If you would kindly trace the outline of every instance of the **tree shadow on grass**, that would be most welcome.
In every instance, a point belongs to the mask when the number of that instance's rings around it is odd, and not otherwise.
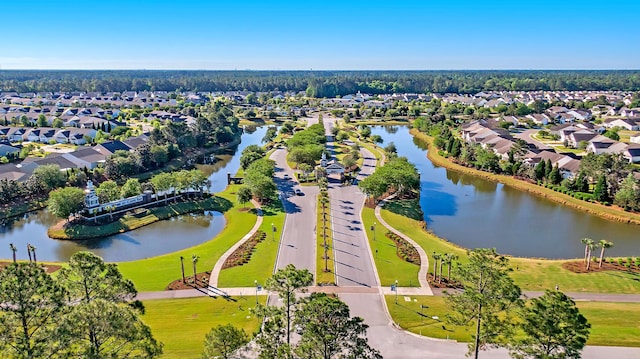
[[[409,199],[407,200],[394,200],[386,202],[384,208],[396,214],[413,219],[419,221],[424,220],[424,214],[422,210],[418,199]]]

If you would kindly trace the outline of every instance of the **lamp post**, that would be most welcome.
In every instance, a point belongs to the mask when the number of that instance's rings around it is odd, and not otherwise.
[[[272,228],[272,241],[274,241],[275,231],[276,233],[276,227],[274,223],[271,224]]]
[[[373,240],[376,241],[376,234],[375,230],[377,222],[374,222],[372,226],[371,225],[371,229],[373,233]]]
[[[395,304],[398,304],[398,280],[395,280]]]
[[[185,283],[185,279],[184,262],[184,257],[182,256],[180,256],[181,266],[182,278],[182,282]]]
[[[255,287],[256,291],[255,291],[256,307],[258,304],[258,292],[259,288],[257,280],[254,280]]]

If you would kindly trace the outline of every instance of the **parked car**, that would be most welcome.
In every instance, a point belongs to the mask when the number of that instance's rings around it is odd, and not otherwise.
[[[285,180],[289,180],[290,178],[290,176],[289,175],[285,173],[283,177]]]
[[[296,195],[301,196],[305,195],[304,194],[299,188],[296,188],[294,191]]]

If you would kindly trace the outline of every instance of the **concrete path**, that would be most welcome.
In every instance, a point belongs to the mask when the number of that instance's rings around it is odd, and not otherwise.
[[[262,224],[263,220],[263,215],[261,207],[259,203],[254,200],[251,200],[252,205],[256,208],[258,217],[255,224],[251,230],[235,244],[221,256],[214,266],[210,276],[209,286],[214,287],[218,287],[218,282],[219,276],[225,261],[233,252],[255,234]]]
[[[381,209],[385,202],[395,197],[394,195],[388,197],[377,205],[375,209],[375,215],[378,221],[385,227],[397,235],[409,242],[418,252],[421,260],[420,269],[418,274],[418,278],[420,285],[420,291],[421,295],[434,295],[427,280],[427,277],[429,265],[428,257],[424,249],[408,236],[402,233],[391,226],[381,217]]]

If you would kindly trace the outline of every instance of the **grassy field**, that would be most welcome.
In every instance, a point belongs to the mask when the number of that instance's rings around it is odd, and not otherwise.
[[[180,256],[190,258],[193,253],[200,256],[198,267],[200,271],[210,271],[223,253],[246,234],[254,225],[257,217],[254,211],[243,210],[242,206],[236,202],[236,191],[239,185],[229,185],[225,191],[217,195],[231,202],[233,206],[224,214],[227,222],[226,227],[214,239],[196,246],[156,257],[128,262],[122,262],[118,264],[120,270],[126,278],[131,279],[135,284],[138,291],[155,291],[164,290],[169,283],[181,277],[180,266]]]
[[[384,226],[379,223],[374,224],[376,221],[374,210],[370,208],[365,207],[362,212],[363,228],[367,231],[367,235],[382,286],[388,286],[398,281],[398,285],[404,287],[415,286],[419,286],[418,275],[420,266],[405,261],[396,255],[396,247],[394,242],[385,235],[388,231]],[[373,231],[370,231],[373,225],[375,229],[375,241]]]
[[[330,207],[330,203],[326,205],[327,220],[326,225],[326,237],[328,252],[327,266],[329,271],[325,272],[324,248],[323,245],[324,243],[322,227],[323,222],[322,213],[322,207],[318,196],[317,205],[316,239],[316,284],[335,284],[335,274],[334,270],[335,266],[333,248],[333,239],[332,224],[330,218],[331,209]]]
[[[578,274],[562,268],[563,260],[552,260],[521,258],[512,257],[509,264],[513,269],[511,276],[520,287],[524,290],[540,291],[546,289],[553,289],[557,284],[563,291],[570,292],[628,293],[640,293],[640,275],[624,272],[616,272],[608,271],[584,274]],[[415,240],[429,255],[433,252],[444,253],[455,253],[463,264],[466,260],[466,250],[442,239],[423,229],[421,222],[406,217],[383,209],[382,216],[388,224]],[[381,278],[386,268],[379,268]],[[432,272],[432,265],[429,270]]]
[[[278,201],[278,206],[267,206],[263,207],[263,221],[259,229],[267,234],[266,239],[261,242],[256,246],[249,262],[241,266],[224,269],[220,273],[218,285],[221,287],[248,287],[253,286],[256,280],[262,284],[272,275],[277,255],[283,227],[286,214]],[[277,229],[273,233],[273,227]]]
[[[156,222],[180,215],[199,211],[210,210],[225,212],[231,207],[232,203],[221,197],[213,196],[207,199],[189,202],[171,203],[161,207],[155,207],[148,209],[147,214],[139,216],[133,215],[126,215],[116,221],[106,224],[97,226],[85,225],[75,225],[64,228],[59,224],[49,229],[48,234],[51,238],[60,239],[79,239],[98,238],[124,232],[130,231],[150,224]]]
[[[436,338],[449,339],[465,342],[471,340],[472,327],[463,327],[451,325],[445,322],[445,316],[448,311],[444,297],[432,296],[414,296],[410,297],[398,296],[398,304],[396,304],[394,295],[386,295],[385,299],[391,315],[394,321],[403,328],[414,333]],[[625,346],[640,347],[640,303],[577,302],[577,306],[592,326],[588,345]],[[405,301],[405,298],[410,298],[410,301]]]
[[[164,343],[164,353],[160,358],[196,358],[201,356],[203,349],[204,336],[215,326],[231,323],[237,327],[243,329],[250,335],[258,330],[260,321],[249,312],[255,305],[255,296],[249,295],[241,298],[237,297],[230,299],[202,297],[196,298],[144,301],[145,313],[142,318],[145,323],[151,327],[154,337]],[[264,304],[267,296],[260,296],[259,301]]]

